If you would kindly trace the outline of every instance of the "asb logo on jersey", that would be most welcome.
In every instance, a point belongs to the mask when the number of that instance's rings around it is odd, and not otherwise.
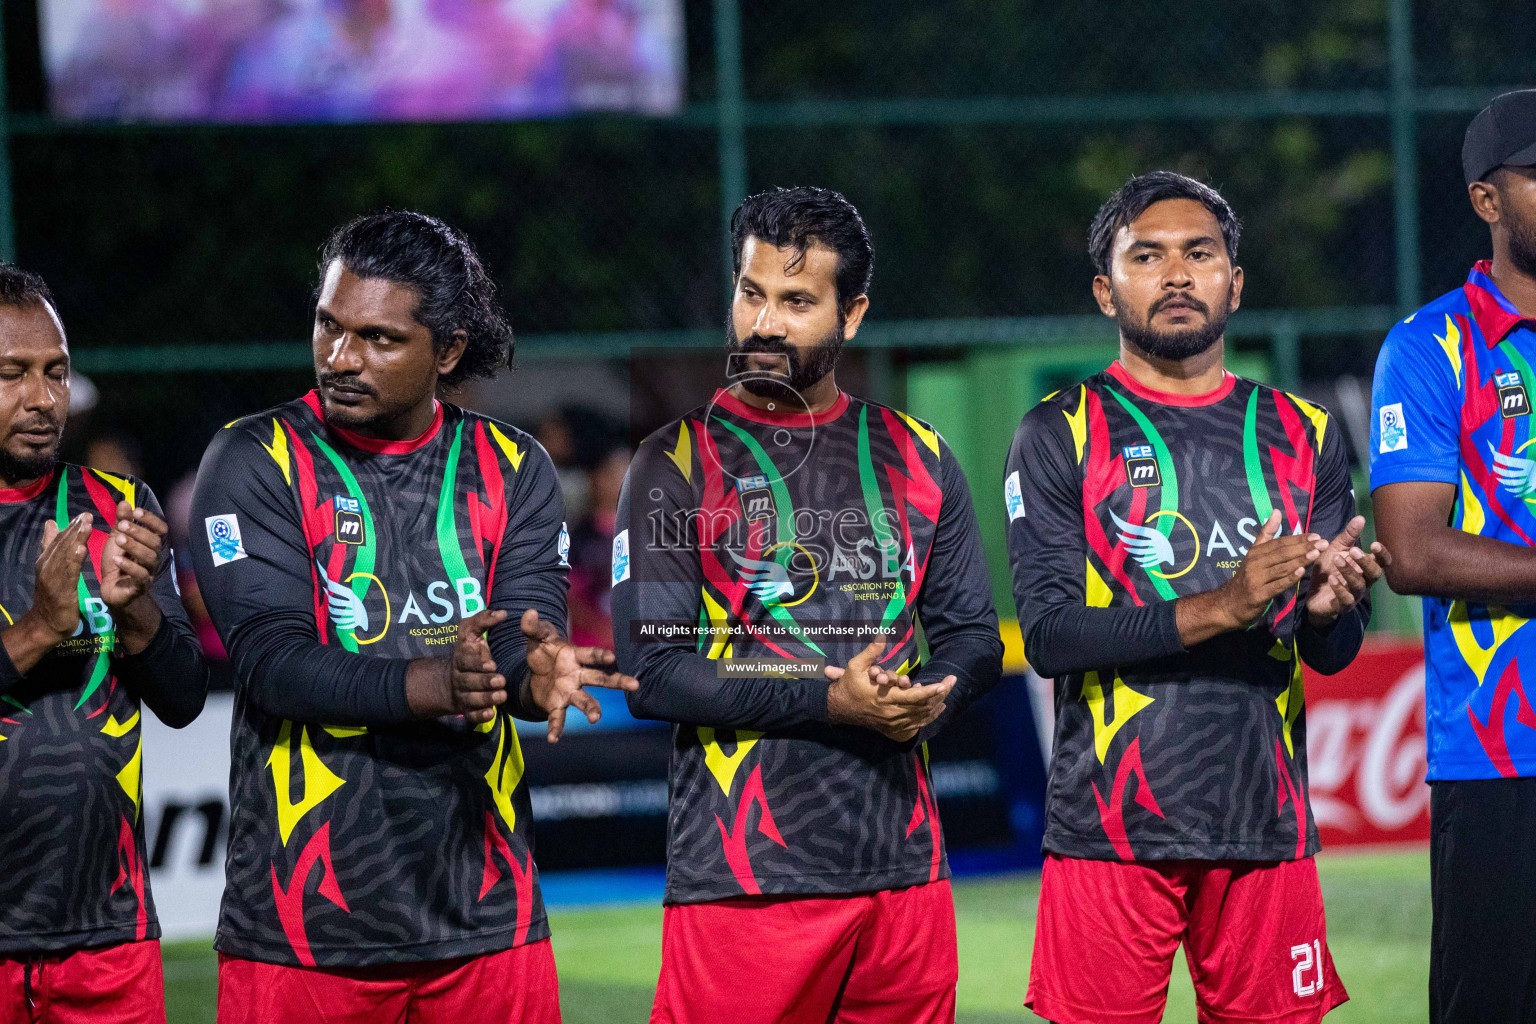
[[[337,495],[334,497],[335,519],[335,536],[339,542],[359,546],[365,542],[364,522],[359,499]]]
[[[1132,524],[1121,518],[1111,509],[1110,514],[1119,532],[1118,543],[1124,547],[1140,566],[1151,575],[1167,580],[1179,578],[1189,572],[1199,559],[1201,546],[1199,534],[1187,518],[1177,511],[1163,510],[1148,516],[1146,524]],[[1172,534],[1165,536],[1154,524],[1163,517],[1170,517],[1186,528],[1193,543],[1193,552],[1186,565],[1171,572],[1163,572],[1161,567],[1177,565]]]
[[[746,558],[729,549],[729,554],[741,569],[740,578],[750,591],[765,605],[776,605],[787,608],[801,604],[813,594],[820,582],[820,568],[814,555],[801,544],[790,541],[782,541],[765,548],[762,559]],[[791,555],[783,562],[771,560],[771,556],[782,549],[790,549]]]
[[[1495,374],[1495,381],[1500,408],[1501,416],[1506,419],[1527,415],[1530,411],[1528,393],[1518,370]]]
[[[1132,487],[1140,488],[1160,485],[1160,474],[1154,451],[1149,444],[1123,446],[1122,451],[1128,480]]]
[[[376,575],[366,572],[354,572],[340,580],[331,579],[322,563],[318,558],[315,563],[321,585],[325,592],[330,620],[338,632],[350,632],[359,645],[373,644],[386,636],[392,622],[398,625],[441,625],[466,618],[486,608],[480,581],[470,576],[452,581],[433,581],[423,588],[424,601],[414,586],[407,590],[403,604],[393,600],[384,584]],[[368,600],[376,589],[383,606],[382,620],[377,620],[369,613]],[[393,612],[397,605],[400,610],[397,618]]]

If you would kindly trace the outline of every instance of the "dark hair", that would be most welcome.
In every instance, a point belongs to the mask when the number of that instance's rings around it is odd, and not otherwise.
[[[1088,248],[1098,274],[1109,275],[1113,237],[1120,228],[1130,224],[1156,202],[1173,199],[1189,199],[1200,203],[1212,213],[1220,228],[1229,260],[1235,263],[1242,225],[1225,199],[1212,187],[1182,174],[1160,170],[1132,177],[1105,201],[1096,214],[1088,233]]]
[[[332,233],[321,250],[319,270],[322,281],[331,263],[338,260],[358,277],[384,279],[413,288],[419,296],[414,318],[430,331],[436,349],[447,348],[455,331],[462,330],[468,335],[464,353],[454,369],[440,379],[450,389],[470,378],[492,378],[503,366],[511,366],[514,346],[513,332],[496,298],[494,284],[466,236],[437,218],[411,211],[391,211],[355,218]]]
[[[48,287],[40,276],[9,263],[0,262],[0,305],[16,307],[23,307],[39,303],[44,304],[56,311],[56,304]]]
[[[792,248],[796,254],[790,266],[800,263],[811,244],[818,242],[833,250],[838,256],[835,284],[839,310],[845,313],[854,299],[868,291],[871,282],[874,253],[868,230],[856,208],[840,193],[827,189],[804,186],[792,188],[776,188],[747,197],[731,218],[733,273],[740,275],[745,238],[755,237],[781,248]]]

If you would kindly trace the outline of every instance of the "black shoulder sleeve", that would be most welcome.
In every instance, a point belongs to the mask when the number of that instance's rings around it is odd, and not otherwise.
[[[953,673],[957,682],[947,698],[944,713],[918,733],[919,742],[930,739],[997,685],[1001,675],[1002,648],[988,570],[966,478],[952,452],[941,439],[939,465],[941,493],[939,520],[916,609],[931,655],[913,681],[922,684],[936,682]]]
[[[168,544],[161,551],[150,593],[162,616],[161,625],[147,647],[137,654],[119,658],[115,667],[124,684],[166,724],[179,729],[196,718],[204,704],[208,686],[208,673],[195,632],[181,603],[175,580],[174,555]],[[152,491],[139,482],[140,506],[163,520],[164,514]]]
[[[647,636],[645,629],[664,624],[696,624],[700,616],[702,569],[691,525],[698,510],[691,486],[667,456],[660,441],[655,436],[641,445],[626,475],[619,503],[612,575],[615,650],[621,670],[639,679],[639,688],[626,696],[634,716],[686,724],[773,731],[811,722],[825,722],[828,682],[824,679],[777,679],[769,677],[717,678],[717,663],[697,651],[691,627],[685,637]]]
[[[1322,449],[1318,459],[1311,530],[1330,542],[1356,514],[1356,500],[1341,432],[1330,417],[1324,421]],[[1298,609],[1302,624],[1296,633],[1298,650],[1305,664],[1323,674],[1333,674],[1348,666],[1359,651],[1371,614],[1370,594],[1368,590],[1354,606],[1323,630],[1316,629],[1307,622],[1305,609]]]
[[[244,686],[251,702],[270,715],[302,721],[344,725],[392,724],[412,720],[404,689],[408,660],[367,656],[320,643],[315,618],[315,579],[297,508],[279,466],[245,423],[221,430],[206,452],[198,472],[192,508],[193,558],[200,591],[229,654],[238,686]]]
[[[507,618],[488,632],[488,641],[499,672],[506,678],[509,695],[520,695],[527,672],[527,640],[519,625],[522,615],[532,607],[543,621],[553,624],[562,636],[566,635],[568,564],[562,553],[562,535],[566,532],[565,511],[558,478],[546,451],[534,441],[526,439],[528,450],[506,489],[507,523],[496,561],[488,608],[508,611]],[[514,696],[508,706],[515,716],[530,720],[545,720],[546,714],[535,706],[523,706]]]
[[[1026,656],[1033,669],[1042,676],[1055,677],[1113,665],[1124,666],[1182,652],[1172,601],[1142,606],[1091,608],[1086,606],[1087,545],[1076,444],[1069,434],[1064,412],[1052,403],[1042,403],[1024,417],[1011,445],[1005,467],[1005,506],[1009,517],[1008,542],[1013,589]]]

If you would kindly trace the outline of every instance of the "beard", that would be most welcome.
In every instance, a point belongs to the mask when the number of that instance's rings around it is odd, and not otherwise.
[[[1536,224],[1525,218],[1523,214],[1516,214],[1514,204],[1506,204],[1501,212],[1501,218],[1508,222],[1509,236],[1509,259],[1516,269],[1526,276],[1536,278]]]
[[[806,405],[803,393],[834,370],[844,343],[844,319],[840,312],[835,330],[806,350],[795,347],[780,339],[769,339],[752,334],[743,339],[736,337],[732,323],[727,322],[727,350],[729,354],[764,353],[785,354],[789,368],[788,378],[777,374],[747,376],[734,381],[754,396],[801,407]]]
[[[30,457],[19,457],[0,447],[0,479],[12,483],[31,480],[44,476],[54,468],[58,459],[58,447],[56,443],[50,450]]]
[[[1231,306],[1232,290],[1230,286],[1220,310],[1214,314],[1205,304],[1189,295],[1166,296],[1153,304],[1142,319],[1137,319],[1128,304],[1116,293],[1112,293],[1117,311],[1116,319],[1121,336],[1136,349],[1153,358],[1175,361],[1191,358],[1207,351],[1223,337]],[[1152,317],[1170,301],[1177,297],[1188,303],[1207,318],[1202,326],[1166,331],[1161,331],[1151,326]]]

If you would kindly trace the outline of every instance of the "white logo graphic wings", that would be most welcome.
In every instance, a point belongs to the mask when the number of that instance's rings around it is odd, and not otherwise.
[[[340,582],[331,580],[318,560],[316,566],[325,589],[330,618],[337,629],[365,633],[369,630],[369,617],[363,602],[352,590]]]
[[[764,603],[774,602],[783,597],[793,596],[794,588],[786,568],[777,562],[743,558],[734,551],[730,551],[731,556],[742,568],[742,579],[748,584],[748,589]]]
[[[1144,525],[1134,525],[1122,519],[1111,510],[1111,515],[1120,532],[1119,540],[1142,567],[1149,570],[1165,564],[1172,565],[1175,559],[1170,540],[1154,528]]]
[[[1536,460],[1514,455],[1507,455],[1498,451],[1490,444],[1489,449],[1494,461],[1494,471],[1504,489],[1517,496],[1524,498],[1536,495]]]

